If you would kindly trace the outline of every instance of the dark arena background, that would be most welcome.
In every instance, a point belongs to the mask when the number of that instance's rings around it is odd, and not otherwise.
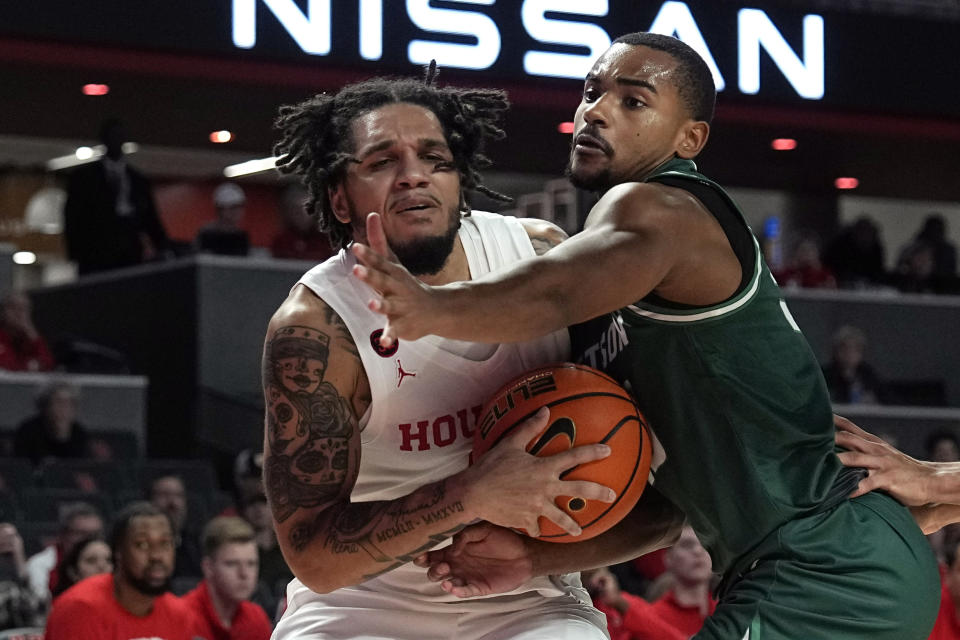
[[[131,501],[149,499],[182,521],[172,590],[182,595],[200,581],[201,533],[209,520],[223,514],[245,517],[255,532],[261,568],[253,599],[273,620],[282,609],[288,573],[276,544],[261,487],[264,409],[260,361],[267,322],[299,277],[331,251],[301,214],[304,191],[273,168],[273,124],[279,107],[374,75],[419,76],[430,59],[438,60],[441,84],[504,88],[511,101],[504,140],[490,146],[486,185],[515,199],[510,205],[473,193],[473,208],[549,220],[576,234],[594,200],[562,178],[582,83],[592,61],[623,33],[647,30],[678,36],[705,57],[720,91],[709,143],[696,164],[740,203],[795,318],[824,369],[836,411],[920,459],[960,460],[960,288],[955,251],[960,239],[960,6],[956,0],[579,0],[137,0],[8,0],[0,6],[0,238],[0,335],[40,346],[26,355],[0,354],[0,520],[17,528],[28,558],[47,552],[59,560],[71,510],[86,503],[102,516],[100,533],[109,533],[111,518]],[[98,248],[84,259],[68,249],[72,232],[95,248],[106,232],[95,219],[71,231],[64,212],[69,193],[106,152],[100,133],[119,126],[125,161],[142,177],[125,183],[128,207],[154,201],[157,225],[136,237],[135,258],[110,263]],[[614,568],[622,589],[644,597],[659,572],[640,561]],[[0,624],[41,630],[50,595],[33,577],[31,615]],[[60,436],[40,437],[50,419],[67,424]],[[943,533],[930,542],[943,554]]]

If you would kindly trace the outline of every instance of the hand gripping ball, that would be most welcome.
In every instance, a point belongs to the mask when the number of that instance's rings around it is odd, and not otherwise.
[[[612,452],[607,458],[578,465],[560,474],[563,479],[593,481],[609,487],[618,495],[612,504],[573,496],[559,496],[556,504],[575,519],[582,529],[581,535],[573,537],[545,518],[540,519],[541,534],[538,539],[555,542],[576,542],[591,538],[609,529],[633,509],[646,486],[652,458],[652,441],[644,418],[629,393],[606,374],[587,366],[566,363],[533,370],[506,384],[486,403],[477,422],[472,457],[476,460],[545,404],[551,410],[548,424],[526,447],[532,455],[546,456],[585,444],[604,443],[611,447]]]

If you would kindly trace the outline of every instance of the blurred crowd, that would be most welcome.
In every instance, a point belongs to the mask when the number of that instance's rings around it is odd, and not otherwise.
[[[283,190],[278,205],[283,226],[268,247],[253,248],[245,223],[247,193],[235,182],[223,182],[212,191],[215,219],[200,228],[192,242],[169,238],[156,208],[149,180],[127,162],[123,144],[129,137],[121,120],[111,118],[100,125],[99,138],[105,151],[101,158],[75,169],[68,180],[64,219],[64,234],[68,257],[75,262],[81,275],[194,253],[246,256],[256,252],[278,258],[320,262],[336,252],[305,208],[306,192],[294,183]],[[880,289],[913,293],[960,294],[956,250],[949,237],[945,216],[932,212],[908,242],[898,248],[893,268],[888,270],[887,251],[877,222],[864,214],[827,239],[808,231],[799,231],[784,239],[776,238],[775,249],[764,239],[769,261],[781,286],[808,288]],[[785,259],[780,257],[782,243]]]
[[[235,458],[232,493],[215,504],[207,499],[218,492],[196,478],[197,465],[175,461],[125,460],[96,458],[86,431],[74,420],[75,394],[62,384],[44,391],[40,407],[59,402],[70,446],[36,446],[20,449],[27,423],[17,431],[14,453],[23,457],[0,460],[0,629],[46,627],[46,639],[98,639],[98,618],[129,620],[131,635],[149,637],[221,639],[266,640],[271,634],[274,619],[283,611],[286,585],[292,577],[280,552],[262,485],[262,456],[246,449]],[[137,470],[118,481],[121,462]],[[139,477],[139,488],[130,488],[130,477]],[[32,519],[54,515],[56,523]]]
[[[960,279],[957,272],[957,255],[955,245],[949,241],[947,223],[942,215],[932,213],[924,221],[912,239],[899,249],[894,269],[889,272],[886,267],[887,255],[877,223],[867,216],[863,216],[844,228],[822,248],[818,236],[809,232],[799,232],[791,239],[789,255],[783,266],[775,269],[775,276],[780,286],[803,288],[884,289],[909,293],[960,294]]]

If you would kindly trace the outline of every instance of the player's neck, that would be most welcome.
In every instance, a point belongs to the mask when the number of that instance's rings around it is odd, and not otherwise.
[[[455,239],[453,248],[446,262],[440,271],[435,274],[418,276],[418,279],[427,284],[433,286],[438,286],[456,282],[470,280],[471,276],[467,259],[459,234]]]

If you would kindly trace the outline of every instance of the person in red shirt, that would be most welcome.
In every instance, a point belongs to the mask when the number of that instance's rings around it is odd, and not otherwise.
[[[15,371],[48,371],[54,369],[55,361],[45,341],[33,324],[31,311],[32,307],[30,300],[24,293],[12,292],[0,298],[0,369]]]
[[[662,620],[653,612],[652,605],[642,598],[620,590],[617,578],[605,567],[582,572],[581,578],[593,601],[594,606],[605,614],[611,640],[684,640],[688,637]]]
[[[715,609],[716,603],[710,596],[710,584],[713,576],[711,559],[691,528],[686,526],[675,544],[669,548],[664,556],[666,571],[663,577],[669,578],[671,586],[665,594],[652,604],[637,596],[620,591],[615,577],[605,568],[581,573],[583,582],[594,601],[594,605],[606,614],[611,640],[686,640],[699,631],[708,615]]]
[[[192,608],[197,618],[199,635],[208,640],[268,640],[272,632],[272,625],[261,607],[248,601],[257,586],[259,559],[253,528],[239,517],[217,517],[210,521],[205,528],[202,536],[204,553],[202,561],[204,580],[182,599]]]
[[[673,577],[673,587],[651,605],[652,612],[660,619],[681,632],[684,638],[691,636],[699,631],[708,615],[712,614],[716,606],[716,601],[711,598],[710,591],[711,581],[713,577],[711,558],[698,539],[692,528],[684,527],[680,537],[674,545],[667,550],[664,560],[667,570]]]
[[[943,545],[947,563],[942,575],[941,605],[935,625],[928,640],[960,640],[960,564],[958,556],[960,549],[960,539],[957,535],[958,531],[957,525],[951,525],[949,531],[949,543]]]
[[[193,612],[187,604],[168,592],[175,556],[174,534],[168,516],[147,502],[134,502],[117,513],[111,537],[115,566],[113,573],[94,576],[81,581],[63,593],[54,603],[47,622],[44,640],[129,640],[137,638],[150,638],[154,640],[194,640],[199,637]]]
[[[837,282],[832,272],[822,264],[818,240],[812,233],[802,233],[797,240],[790,263],[786,268],[779,270],[774,274],[781,287],[788,288],[798,287],[803,288],[837,288]]]
[[[295,184],[286,188],[280,199],[280,208],[283,224],[283,230],[275,236],[271,245],[271,253],[274,258],[302,260],[319,263],[324,261],[336,252],[332,247],[326,233],[319,230],[318,223],[314,216],[310,215],[305,206],[308,196],[304,188]]]

